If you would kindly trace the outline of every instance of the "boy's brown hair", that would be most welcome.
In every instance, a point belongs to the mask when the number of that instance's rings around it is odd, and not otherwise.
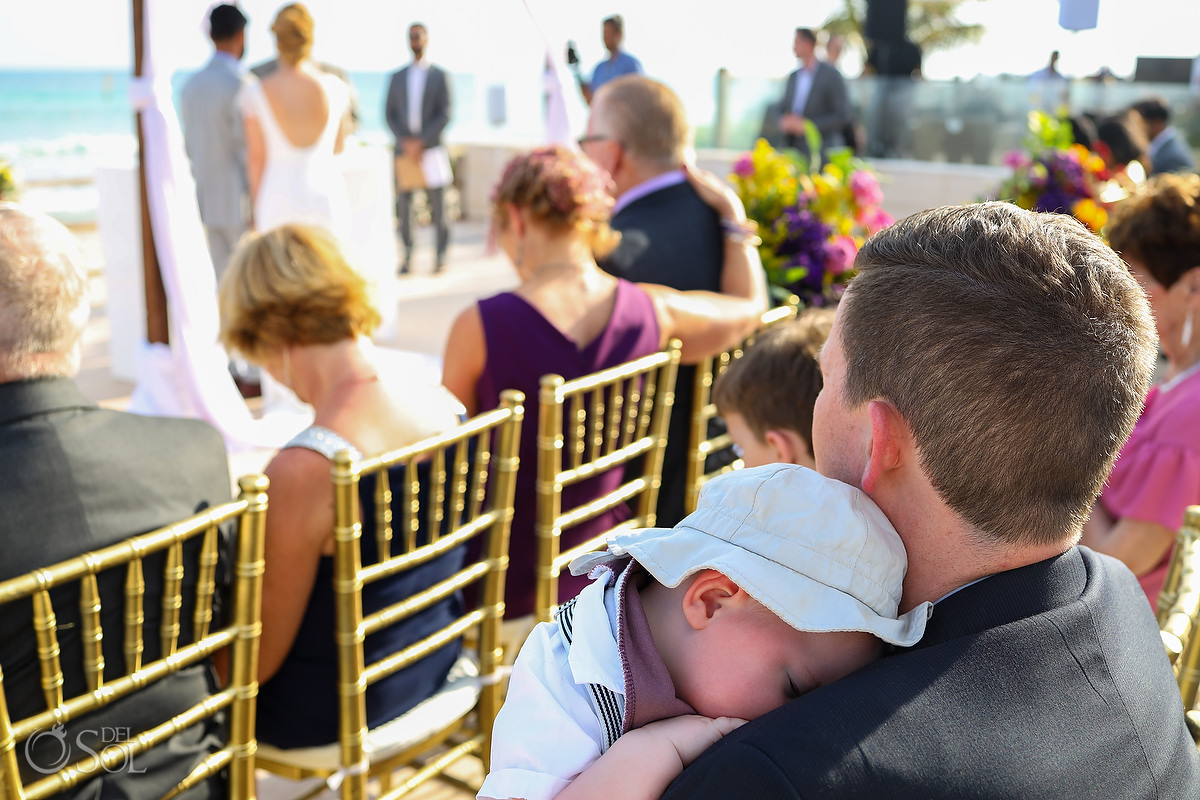
[[[831,330],[834,314],[833,309],[815,308],[806,310],[796,320],[772,327],[759,335],[741,358],[732,362],[718,378],[713,391],[713,399],[722,414],[737,413],[743,417],[751,431],[761,440],[770,429],[791,430],[804,438],[811,453],[812,441],[813,407],[823,384],[818,362],[819,353]]]

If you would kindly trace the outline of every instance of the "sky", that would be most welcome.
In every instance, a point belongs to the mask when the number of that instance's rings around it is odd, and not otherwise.
[[[693,68],[710,74],[723,65],[736,75],[761,77],[781,75],[793,69],[792,32],[796,26],[819,27],[842,0],[743,0],[737,4],[700,0],[684,15],[679,0],[639,0],[628,8],[607,0],[307,0],[317,22],[314,56],[354,71],[388,71],[407,61],[405,28],[413,19],[427,23],[430,33],[430,57],[452,71],[509,77],[540,68],[543,48],[523,4],[527,1],[558,52],[567,38],[575,39],[588,68],[603,57],[599,21],[615,11],[625,15],[627,49],[642,60],[648,74],[664,76]],[[932,79],[970,78],[977,74],[1029,74],[1046,64],[1050,50],[1061,50],[1060,68],[1065,74],[1085,76],[1106,65],[1119,75],[1131,75],[1137,55],[1193,57],[1200,53],[1200,2],[1196,0],[1099,0],[1099,29],[1071,34],[1058,28],[1058,0],[971,0],[963,5],[962,19],[986,25],[984,41],[959,51],[926,55],[925,74]],[[10,33],[0,54],[0,69],[98,67],[127,70],[132,61],[131,0],[42,0],[34,3],[0,2],[0,29]],[[154,3],[161,56],[175,69],[202,66],[210,51],[201,25],[210,0],[145,0]],[[241,0],[250,20],[247,59],[251,64],[274,55],[268,26],[280,0]],[[842,64],[849,76],[857,75],[858,60],[852,56]]]

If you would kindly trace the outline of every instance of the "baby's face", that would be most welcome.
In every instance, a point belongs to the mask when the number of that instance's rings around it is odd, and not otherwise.
[[[797,631],[759,604],[752,601],[735,613],[717,617],[703,632],[704,643],[691,653],[685,676],[676,677],[677,694],[700,714],[709,717],[727,716],[748,719],[756,718],[813,689],[840,679],[877,658],[881,648],[880,640],[870,634],[861,632],[839,632],[817,633]]]

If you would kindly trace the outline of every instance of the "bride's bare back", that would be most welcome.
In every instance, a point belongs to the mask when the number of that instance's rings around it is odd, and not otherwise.
[[[330,113],[329,100],[324,89],[319,72],[307,61],[295,68],[281,67],[262,79],[261,86],[274,117],[285,138],[296,148],[310,147],[318,141],[328,122]]]

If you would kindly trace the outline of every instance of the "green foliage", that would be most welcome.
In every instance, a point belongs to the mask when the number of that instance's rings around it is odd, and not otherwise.
[[[964,23],[957,18],[959,7],[968,2],[981,2],[985,0],[908,0],[907,25],[909,39],[919,46],[925,55],[936,51],[950,49],[961,45],[979,41],[985,31],[982,25]],[[866,0],[843,0],[843,8],[829,17],[823,26],[826,31],[845,37],[848,45],[859,49],[865,60],[867,49],[863,30],[866,14]]]

